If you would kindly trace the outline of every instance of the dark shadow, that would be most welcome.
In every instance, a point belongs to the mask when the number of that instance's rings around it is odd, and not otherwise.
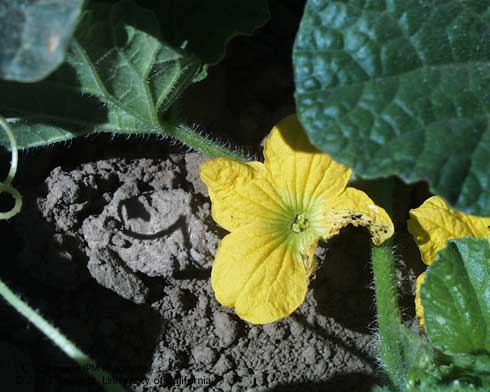
[[[90,320],[97,320],[97,325],[88,339],[90,343],[88,350],[93,353],[94,357],[117,378],[123,380],[128,379],[141,380],[146,372],[151,367],[153,354],[161,332],[162,321],[158,313],[146,306],[141,306],[125,300],[112,292],[91,281],[93,288],[88,296],[79,306],[83,307],[86,303],[99,302],[91,310]]]
[[[118,215],[124,223],[123,216],[123,207],[125,210],[127,219],[141,219],[146,222],[149,222],[151,217],[150,213],[146,210],[144,204],[139,201],[139,197],[134,197],[127,199],[120,203],[118,207]]]
[[[141,380],[151,366],[153,354],[161,332],[162,321],[159,315],[149,307],[137,305],[123,299],[111,291],[105,289],[92,280],[75,291],[65,292],[47,287],[12,270],[7,273],[1,271],[2,279],[6,279],[12,288],[33,307],[56,326],[60,331],[94,359],[100,368],[107,370],[114,378],[122,381]],[[53,382],[71,386],[78,385],[88,391],[96,391],[100,390],[86,370],[81,368],[56,347],[32,325],[0,300],[0,314],[3,320],[0,324],[0,341],[5,341],[13,344],[25,353],[32,362],[32,368],[28,373],[22,368],[18,373],[41,391],[48,390]]]
[[[326,254],[320,261],[320,266],[312,283],[314,297],[317,302],[320,313],[325,316],[333,318],[346,328],[365,333],[370,332],[369,327],[375,321],[375,310],[374,293],[371,289],[372,275],[370,267],[370,237],[367,230],[348,226],[337,236],[322,244],[326,250]]]
[[[372,376],[362,373],[352,373],[337,375],[327,381],[315,383],[313,382],[286,384],[281,385],[270,390],[274,392],[370,392],[379,380],[377,380]]]
[[[162,321],[158,313],[146,305],[137,305],[102,287],[91,277],[86,267],[87,257],[79,240],[66,235],[60,243],[60,235],[36,213],[36,208],[32,208],[33,201],[26,196],[25,213],[8,222],[0,222],[0,232],[9,243],[6,252],[7,258],[1,257],[0,277],[10,285],[12,289],[71,340],[94,359],[98,365],[120,379],[142,379],[152,363],[153,355],[161,333]],[[38,391],[47,391],[54,382],[64,385],[79,386],[86,391],[100,391],[86,371],[82,370],[33,326],[0,299],[0,341],[12,343],[26,354],[32,362],[31,374],[22,373],[24,377],[32,376],[31,383]],[[72,256],[64,258],[67,253]]]
[[[65,62],[58,70],[45,80],[35,83],[0,82],[0,88],[2,92],[0,99],[0,110],[4,116],[41,124],[47,124],[64,129],[69,129],[74,136],[81,136],[94,129],[96,124],[104,124],[107,120],[107,110],[98,98],[88,94],[80,94],[79,90],[80,86],[74,69]]]

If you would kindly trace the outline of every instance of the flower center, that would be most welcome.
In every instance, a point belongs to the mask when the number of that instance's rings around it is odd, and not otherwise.
[[[310,227],[308,220],[304,214],[303,213],[299,213],[298,215],[297,213],[291,225],[291,230],[295,233],[300,233],[304,231]]]

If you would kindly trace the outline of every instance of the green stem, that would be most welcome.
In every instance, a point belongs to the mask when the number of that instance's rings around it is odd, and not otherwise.
[[[372,247],[372,265],[374,278],[378,325],[379,339],[379,352],[389,378],[393,385],[396,389],[401,391],[406,382],[407,371],[404,359],[402,345],[403,345],[401,333],[403,327],[397,298],[396,281],[396,273],[392,247],[393,241],[390,239],[381,245]]]
[[[11,156],[11,160],[9,172],[6,178],[3,183],[0,183],[0,193],[5,192],[10,194],[14,199],[15,203],[12,209],[6,212],[0,212],[0,220],[4,220],[9,219],[19,213],[22,207],[22,197],[20,194],[11,184],[16,174],[18,163],[18,149],[16,141],[10,125],[8,123],[1,115],[0,118],[0,125],[6,133],[10,144]]]
[[[1,115],[0,118],[0,125],[6,133],[9,140],[11,153],[11,160],[10,169],[6,179],[2,182],[6,185],[10,185],[14,178],[16,174],[18,163],[18,150],[17,143],[10,125]]]
[[[406,367],[403,343],[403,328],[397,294],[395,259],[393,253],[393,237],[379,246],[373,246],[371,255],[374,280],[378,324],[380,356],[386,372],[394,388],[399,391],[404,390],[408,372]],[[373,196],[378,204],[384,208],[393,217],[393,197],[395,186],[395,179],[390,178],[379,180]]]
[[[175,126],[165,126],[164,131],[166,134],[176,139],[185,145],[205,155],[215,158],[228,158],[234,160],[246,162],[250,160],[247,156],[237,151],[233,151],[217,142],[202,135],[188,126],[182,123]]]
[[[0,278],[0,295],[13,307],[33,324],[45,335],[60,349],[80,366],[83,370],[88,372],[91,376],[101,384],[105,391],[112,392],[124,392],[125,390],[121,385],[111,382],[113,380],[110,374],[99,368],[93,360],[79,349],[76,345],[69,340],[47,321],[9,289],[9,288]]]
[[[15,202],[14,206],[10,210],[6,212],[0,212],[0,220],[7,220],[18,214],[21,210],[22,206],[22,197],[20,193],[14,188],[10,185],[0,183],[0,193],[5,192],[10,194],[14,198]]]

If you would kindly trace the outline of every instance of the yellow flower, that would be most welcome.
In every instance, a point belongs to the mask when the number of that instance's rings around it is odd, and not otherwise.
[[[424,263],[430,265],[436,257],[438,252],[445,247],[446,241],[470,236],[477,238],[482,238],[490,236],[490,218],[468,215],[450,208],[444,200],[438,196],[433,196],[425,201],[421,206],[410,211],[410,217],[408,223],[408,229],[414,238],[419,248]],[[415,303],[416,307],[416,313],[419,318],[419,324],[424,327],[423,309],[420,296],[420,289],[425,277],[425,271],[417,278]]]
[[[319,239],[327,239],[339,233],[340,229],[348,224],[367,226],[375,243],[379,244],[391,236],[394,230],[392,222],[386,212],[375,204],[364,192],[346,186],[351,174],[350,169],[334,161],[327,155],[319,151],[310,144],[295,115],[290,115],[275,126],[266,140],[264,151],[265,163],[256,162],[244,163],[222,158],[210,160],[202,164],[200,170],[201,179],[207,185],[212,203],[212,215],[215,221],[230,232],[220,243],[212,269],[211,281],[217,300],[225,306],[232,307],[241,318],[256,324],[270,323],[289,315],[304,301],[310,277],[315,268],[314,255]]]

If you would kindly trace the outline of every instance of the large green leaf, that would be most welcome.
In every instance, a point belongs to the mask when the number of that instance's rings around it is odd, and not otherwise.
[[[459,354],[474,354],[485,353],[490,353],[490,241],[467,238],[449,241],[446,248],[439,253],[437,259],[429,266],[425,280],[421,288],[421,295],[427,336],[434,345],[443,352],[450,355]]]
[[[0,78],[25,82],[37,81],[45,77],[58,67],[63,61],[68,42],[73,32],[83,4],[83,0],[72,0],[68,1],[62,0],[41,1],[23,0],[3,0],[0,4],[0,61]]]
[[[92,131],[124,133],[165,133],[162,116],[190,83],[202,76],[202,63],[194,56],[166,44],[161,36],[158,22],[153,13],[128,1],[122,1],[114,5],[95,4],[84,13],[68,52],[65,64],[49,78],[41,82],[30,85],[9,82],[1,83],[0,112],[12,122],[20,149],[62,141]],[[7,140],[0,135],[0,143],[7,146]]]
[[[455,207],[473,214],[490,215],[490,162],[488,158],[490,147],[490,2],[478,0],[398,0],[388,1],[366,0],[308,0],[294,48],[294,67],[296,87],[296,100],[299,117],[313,143],[341,162],[352,167],[358,175],[368,178],[384,177],[395,174],[410,182],[422,179],[429,181],[432,191],[443,196]]]
[[[215,0],[211,1],[195,0],[160,0],[159,5],[159,16],[165,36],[169,39],[171,44],[177,47],[184,47],[189,52],[194,54],[204,62],[208,64],[214,64],[220,61],[223,57],[226,44],[235,36],[241,34],[250,34],[258,27],[264,24],[269,18],[268,0]]]

